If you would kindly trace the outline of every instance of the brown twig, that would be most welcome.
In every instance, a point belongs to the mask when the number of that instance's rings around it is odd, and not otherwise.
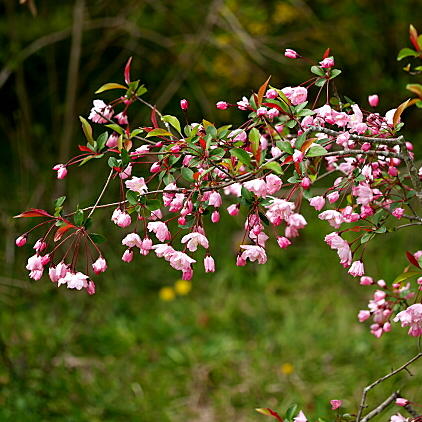
[[[392,394],[383,402],[366,415],[365,417],[361,419],[361,422],[367,422],[371,419],[379,414],[384,410],[398,397],[399,397],[399,391],[397,391]]]
[[[371,384],[365,387],[363,390],[359,407],[356,419],[356,422],[360,422],[364,419],[361,419],[362,413],[366,405],[366,397],[369,391],[381,383],[405,369],[410,365],[417,360],[422,357],[422,352],[420,352],[404,364],[397,369],[392,371],[384,376],[378,379]]]

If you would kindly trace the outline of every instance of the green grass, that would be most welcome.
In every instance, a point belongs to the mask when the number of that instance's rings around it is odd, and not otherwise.
[[[416,343],[406,336],[405,330],[395,326],[393,332],[378,341],[370,335],[367,325],[357,323],[356,312],[366,305],[368,289],[357,285],[338,264],[336,256],[320,240],[328,228],[323,222],[307,230],[302,239],[285,251],[271,247],[269,263],[261,266],[234,267],[230,249],[231,239],[222,244],[221,237],[227,226],[214,231],[218,271],[212,275],[199,273],[195,276],[191,293],[170,302],[160,301],[158,294],[160,287],[172,285],[179,276],[154,257],[138,257],[131,265],[115,262],[98,283],[98,293],[93,297],[56,288],[46,279],[34,284],[25,280],[25,288],[11,290],[11,297],[3,304],[0,318],[1,332],[16,374],[12,375],[5,366],[0,366],[0,421],[90,421],[259,421],[267,418],[254,412],[256,407],[270,407],[284,412],[291,402],[297,402],[310,417],[335,418],[328,404],[330,399],[344,399],[347,410],[354,412],[362,387],[404,361],[416,351]],[[410,240],[407,232],[395,236],[392,242],[379,241],[370,252],[368,265],[375,276],[393,277],[405,265],[404,256],[395,254]],[[370,403],[375,405],[398,387],[415,400],[421,393],[421,377],[403,374],[370,394]],[[280,367],[287,363],[293,365],[293,374],[283,374]],[[109,246],[110,261],[117,261],[119,257],[112,258],[113,248]],[[24,272],[19,268],[17,275],[24,278]],[[417,247],[408,242],[407,248]]]

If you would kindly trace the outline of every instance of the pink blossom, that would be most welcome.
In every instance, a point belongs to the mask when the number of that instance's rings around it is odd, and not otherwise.
[[[279,247],[283,249],[289,247],[287,246],[291,245],[291,241],[288,238],[280,236],[278,237],[277,238],[277,242],[279,246]]]
[[[298,105],[306,101],[307,97],[307,89],[304,87],[299,86],[294,88],[289,98],[293,106],[294,105]]]
[[[360,261],[356,261],[354,262],[353,262],[348,272],[350,274],[355,277],[360,276],[362,276],[364,273],[364,266],[362,262]]]
[[[38,252],[42,252],[43,250],[47,248],[47,246],[46,242],[42,239],[38,239],[33,248],[35,250]]]
[[[256,112],[258,117],[266,116],[267,112],[267,108],[265,107],[259,107]]]
[[[272,195],[280,190],[282,185],[282,180],[277,176],[273,174],[270,174],[266,176],[265,181],[266,181],[267,193]]]
[[[16,246],[20,247],[24,246],[27,242],[27,236],[25,235],[20,235],[15,241]]]
[[[271,204],[267,207],[268,209],[265,215],[266,215],[270,222],[275,225],[279,225],[282,221],[286,221],[294,211],[295,207],[294,203],[278,198],[274,198]]]
[[[168,262],[172,255],[176,252],[170,245],[166,244],[157,244],[152,247],[152,249],[154,249],[156,254],[158,258],[164,257],[165,261],[166,259]]]
[[[370,105],[370,106],[375,107],[377,106],[379,102],[379,98],[377,94],[373,94],[368,97],[368,101]]]
[[[308,189],[310,187],[311,183],[311,181],[309,177],[304,177],[301,181],[301,187],[304,189]]]
[[[122,261],[129,263],[130,262],[133,260],[133,251],[129,249],[126,249],[122,256]]]
[[[122,240],[122,244],[128,247],[128,248],[132,248],[136,246],[136,247],[141,248],[142,242],[140,236],[136,233],[129,233],[129,234],[125,236],[126,237]]]
[[[301,410],[297,416],[292,420],[295,422],[307,422],[307,419],[302,410]]]
[[[331,408],[333,410],[335,410],[342,406],[342,400],[330,400]]]
[[[218,192],[214,191],[210,194],[209,198],[208,203],[210,206],[219,207],[222,205],[222,200],[221,196]]]
[[[318,217],[319,219],[328,221],[328,222],[331,226],[335,228],[339,228],[340,226],[344,221],[344,219],[341,213],[337,211],[333,210],[326,210],[319,214]]]
[[[213,213],[212,211],[211,217],[211,221],[214,223],[218,223],[220,219],[220,215],[218,211],[216,209]]]
[[[53,167],[53,170],[57,171],[57,179],[64,179],[66,176],[68,172],[66,166],[62,164],[58,164]]]
[[[244,96],[241,101],[239,101],[238,100],[237,105],[240,110],[248,110],[250,108],[249,104],[249,100]]]
[[[281,152],[280,148],[276,147],[272,147],[271,150],[271,154],[273,158],[279,158],[282,154],[282,150]]]
[[[80,272],[74,273],[70,272],[67,272],[64,278],[62,278],[58,281],[58,285],[65,284],[67,285],[67,288],[80,290],[83,288],[87,288],[88,284],[88,276]]]
[[[66,274],[69,270],[69,266],[64,263],[65,262],[61,262],[55,267],[50,267],[49,270],[49,276],[51,281],[55,283],[58,282],[59,279],[64,278]]]
[[[302,162],[304,157],[304,153],[299,150],[295,150],[292,157],[293,161],[293,162],[298,163]]]
[[[130,163],[126,168],[119,173],[119,175],[120,179],[124,180],[130,177],[132,172],[132,166]]]
[[[361,183],[357,186],[352,187],[352,194],[357,197],[356,203],[363,205],[368,205],[372,202],[373,198],[373,193],[371,187],[366,183]]]
[[[329,202],[332,203],[336,202],[339,198],[339,194],[338,191],[335,191],[331,193],[326,196]]]
[[[188,244],[186,245],[189,251],[193,252],[197,250],[198,245],[200,245],[206,249],[209,247],[209,243],[207,238],[202,234],[198,232],[191,232],[183,237],[180,242]]]
[[[392,109],[388,111],[387,112],[385,115],[385,120],[389,126],[393,126],[393,121],[394,115],[397,109]],[[399,121],[400,123],[400,120]]]
[[[396,399],[395,404],[399,406],[403,407],[409,404],[409,401],[407,399],[399,397],[399,398]]]
[[[158,221],[156,222],[149,222],[147,226],[147,227],[150,232],[154,232],[158,240],[162,242],[166,241],[171,239],[171,235],[169,230],[168,230],[167,226],[164,222]]]
[[[227,102],[223,101],[220,101],[216,103],[216,107],[221,110],[226,110],[229,106]]]
[[[140,249],[140,253],[145,256],[149,254],[150,250],[153,248],[153,244],[151,239],[150,238],[146,238],[144,239],[143,240]]]
[[[173,251],[175,252],[171,255],[169,260],[170,264],[174,269],[179,270],[185,272],[190,269],[191,264],[196,262],[196,261],[183,252],[177,251]]]
[[[328,57],[319,62],[319,63],[322,68],[330,68],[334,67],[335,63],[334,64],[334,59],[332,57]]]
[[[93,102],[93,106],[94,106],[91,110],[88,119],[96,123],[107,123],[109,119],[113,116],[114,112],[112,107],[107,105],[101,100],[94,100]]]
[[[360,280],[360,285],[372,285],[374,283],[372,277],[366,276],[362,276]]]
[[[101,272],[105,272],[107,268],[107,264],[105,259],[101,256],[92,264],[93,272],[94,270],[95,274],[100,274]]]
[[[304,228],[307,224],[306,220],[305,219],[301,214],[295,213],[288,217],[287,222],[289,226],[292,226],[298,229]]]
[[[248,190],[254,193],[256,196],[261,197],[266,197],[268,188],[267,189],[267,185],[265,181],[261,179],[255,179],[244,183],[243,186]]]
[[[324,207],[325,203],[325,199],[321,196],[316,196],[309,199],[309,201],[310,205],[316,209],[318,211],[319,211]]]
[[[227,210],[229,214],[229,215],[234,216],[238,215],[239,211],[239,208],[237,204],[233,204],[228,207],[227,206]]]
[[[360,310],[358,314],[358,318],[359,322],[363,322],[369,318],[370,316],[370,311],[366,310]]]
[[[284,56],[288,58],[295,59],[299,57],[300,57],[298,53],[295,50],[291,49],[286,49],[284,53]]]
[[[148,190],[148,188],[143,177],[135,177],[135,176],[131,178],[133,179],[127,180],[125,182],[126,188],[132,191],[136,192],[140,194],[145,194]]]
[[[401,219],[403,216],[405,210],[402,208],[398,207],[393,210],[392,215],[398,219]]]
[[[235,137],[234,135],[233,141],[238,142],[242,142],[246,141],[247,137],[247,135],[245,131],[242,130],[238,132],[234,131],[235,133]]]
[[[244,250],[241,255],[241,257],[245,262],[248,258],[251,262],[257,261],[260,265],[266,263],[267,259],[266,253],[264,248],[260,246],[254,245],[240,245],[240,248],[244,249]]]
[[[422,303],[417,303],[410,306],[405,310],[398,313],[394,320],[396,322],[400,321],[402,327],[410,326],[408,334],[415,337],[422,335]]]
[[[181,101],[180,99],[180,108],[185,111],[189,108],[189,103],[186,99],[182,99]]]
[[[120,114],[115,115],[115,118],[120,125],[127,125],[128,123],[128,118],[126,113],[124,112],[118,113]]]
[[[390,418],[390,422],[407,422],[408,420],[408,418],[406,418],[399,413],[396,414],[391,416]],[[397,400],[399,400],[398,398]]]
[[[118,142],[119,136],[116,132],[113,132],[108,138],[106,142],[106,146],[109,148],[114,148],[116,147]]]
[[[278,97],[278,93],[276,89],[271,88],[266,91],[265,97],[270,99],[274,99]]]
[[[159,162],[156,162],[152,164],[150,168],[150,172],[153,173],[157,173],[161,171],[161,167]]]
[[[118,226],[122,228],[124,228],[130,225],[131,223],[131,218],[129,214],[120,210],[120,208],[116,208],[112,215],[111,220]]]
[[[51,259],[49,254],[42,256],[41,263],[43,266],[47,265],[50,261]]]
[[[89,282],[88,280],[88,284],[86,288],[88,294],[90,295],[94,295],[96,291],[96,287],[94,282],[90,280]]]
[[[215,262],[213,258],[214,257],[208,256],[207,255],[204,259],[204,264],[205,272],[215,272]]]

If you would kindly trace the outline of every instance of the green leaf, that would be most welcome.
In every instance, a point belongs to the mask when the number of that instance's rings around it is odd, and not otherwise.
[[[138,203],[138,198],[139,194],[138,193],[131,190],[127,190],[126,195],[126,197],[130,205],[137,205]]]
[[[100,135],[99,135],[96,142],[97,142],[97,151],[101,151],[104,147],[107,141],[108,137],[108,132],[104,132]]]
[[[123,135],[124,133],[124,129],[120,126],[117,124],[108,124],[104,126],[107,127],[118,133],[119,135]]]
[[[416,277],[422,275],[422,272],[420,271],[408,271],[410,272],[405,272],[396,277],[396,278],[393,283],[394,284],[403,281],[412,277]]]
[[[97,233],[90,233],[89,235],[92,241],[97,244],[102,243],[107,239],[102,235]]]
[[[121,153],[122,166],[125,167],[129,164],[130,160],[130,157],[128,151],[126,149],[122,149],[120,153]]]
[[[73,217],[74,224],[77,226],[81,226],[84,220],[84,213],[82,210],[78,209],[75,213]]]
[[[194,173],[190,168],[186,167],[181,167],[181,173],[184,179],[189,182],[191,183],[194,182],[194,176],[193,178]]]
[[[130,138],[131,138],[138,135],[143,132],[143,129],[137,128],[138,129],[134,129],[130,134]]]
[[[230,154],[235,157],[242,163],[248,166],[252,165],[251,164],[251,159],[248,153],[244,150],[240,148],[234,148],[230,150]]]
[[[332,69],[330,75],[330,80],[335,78],[342,73],[342,71],[338,69]]]
[[[242,186],[241,189],[241,196],[246,202],[246,203],[250,204],[253,202],[254,198],[254,194]]]
[[[146,137],[147,138],[154,136],[173,136],[172,134],[164,129],[160,128],[155,128],[157,129],[154,129],[147,134]]]
[[[277,162],[274,161],[267,163],[262,167],[265,169],[271,170],[273,172],[279,175],[281,175],[284,173],[282,169],[280,164]]]
[[[222,159],[225,154],[225,150],[222,148],[217,147],[217,148],[211,150],[210,154],[210,158],[213,160],[218,160]]]
[[[299,135],[296,140],[295,144],[295,148],[298,149],[300,149],[304,143],[306,139],[306,134],[304,133],[300,135]]]
[[[361,244],[367,243],[370,240],[375,237],[374,233],[365,233],[361,238],[360,243],[361,241]]]
[[[291,142],[285,141],[277,141],[276,144],[277,147],[281,150],[289,154],[293,154],[293,148],[290,143]]]
[[[153,211],[159,209],[162,205],[161,201],[158,199],[147,199],[146,203],[146,207],[151,211]]]
[[[120,162],[114,157],[109,157],[108,162],[108,166],[111,168],[116,167],[120,167]]]
[[[89,144],[94,145],[93,133],[91,125],[89,123],[84,117],[80,116],[79,117],[79,118],[81,122],[83,131],[87,140]]]
[[[323,147],[322,146],[317,144],[313,144],[309,149],[307,153],[306,154],[307,157],[314,157],[321,156],[325,155],[328,151]]]
[[[325,72],[324,71],[321,67],[317,66],[312,66],[311,68],[311,72],[318,76],[322,76],[321,77],[325,76]]]
[[[96,154],[94,155],[90,155],[86,157],[80,162],[79,166],[85,165],[84,164],[92,159],[98,159],[103,157],[105,155],[103,154]]]
[[[137,87],[136,94],[137,96],[141,96],[145,93],[147,92],[147,88],[143,85],[141,85],[138,89]]]
[[[55,208],[58,208],[62,206],[66,199],[66,196],[62,196],[58,198],[54,201],[54,204]]]
[[[260,147],[260,135],[259,131],[255,128],[252,128],[249,133],[249,135],[248,137],[251,144],[251,148],[254,155],[256,155]]]
[[[308,109],[304,109],[300,111],[295,115],[298,117],[303,117],[312,115],[316,114],[315,111]]]
[[[292,420],[297,411],[297,404],[293,403],[287,410],[286,412],[285,419],[290,420]]]
[[[179,121],[177,118],[177,117],[170,115],[165,115],[160,119],[164,122],[168,123],[174,128],[178,131],[179,134],[181,134],[181,126]]]
[[[97,94],[106,91],[114,89],[122,89],[126,90],[127,88],[127,87],[117,83],[107,83],[103,85],[94,93]]]
[[[316,86],[321,87],[325,85],[326,81],[327,80],[323,78],[319,78],[321,79],[318,79],[315,83]]]
[[[400,50],[397,57],[397,61],[399,61],[407,57],[416,57],[420,54],[419,53],[412,49],[408,48],[404,48]]]

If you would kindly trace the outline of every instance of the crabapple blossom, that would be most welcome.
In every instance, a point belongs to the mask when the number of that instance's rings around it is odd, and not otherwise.
[[[215,272],[215,262],[213,258],[214,257],[208,256],[207,255],[204,259],[204,264],[205,272]]]
[[[187,248],[192,252],[196,251],[198,246],[199,245],[205,248],[206,250],[209,246],[209,243],[207,238],[202,234],[198,232],[193,232],[184,236],[181,240],[182,243],[186,243]]]
[[[20,236],[15,240],[15,242],[16,246],[20,247],[24,246],[27,242],[27,237],[24,235]]]
[[[180,99],[180,108],[185,111],[189,108],[189,103],[186,99],[182,99],[181,101]]]
[[[101,256],[91,265],[95,274],[99,274],[106,271],[107,267],[107,264],[105,259]]]
[[[57,179],[63,179],[67,176],[68,172],[68,171],[65,165],[61,164],[58,164],[53,167],[53,170],[57,171]]]
[[[216,107],[221,110],[226,110],[229,106],[227,102],[223,101],[220,101],[216,103]]]
[[[377,94],[373,94],[368,97],[368,101],[370,105],[370,106],[375,107],[377,106],[379,102],[379,98]]]
[[[328,57],[319,62],[319,63],[322,68],[329,68],[334,67],[334,59],[332,57]]]

